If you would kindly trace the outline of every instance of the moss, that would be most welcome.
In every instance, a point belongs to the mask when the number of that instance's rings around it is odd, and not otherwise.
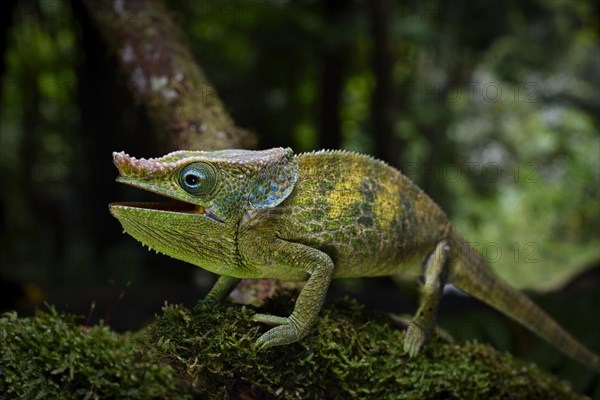
[[[168,305],[163,309],[163,313],[145,333],[148,352],[163,364],[171,365],[181,378],[209,398],[260,398],[276,396],[283,398],[347,398],[351,397],[381,399],[468,399],[473,398],[500,399],[578,399],[565,382],[559,381],[534,366],[515,360],[509,355],[499,353],[489,346],[473,343],[457,345],[433,339],[417,359],[409,359],[402,353],[403,333],[384,315],[366,311],[355,301],[344,299],[324,309],[314,334],[298,343],[257,353],[252,344],[267,327],[260,327],[250,319],[255,312],[249,307],[227,305],[210,308],[197,308],[193,312],[181,306]],[[287,315],[293,305],[293,297],[286,295],[266,304],[263,308],[278,315]]]
[[[32,318],[18,318],[16,313],[6,313],[0,319],[0,399],[42,399],[65,398],[92,399],[119,398],[141,399],[160,398],[185,398],[187,390],[174,384],[176,376],[169,366],[160,366],[151,360],[148,355],[135,350],[136,338],[130,334],[118,335],[103,325],[88,327],[78,325],[74,316],[57,314],[53,307],[49,307],[48,311],[38,311]]]
[[[250,320],[255,311],[252,307],[227,304],[211,308],[201,306],[191,310],[179,305],[166,305],[153,324],[137,334],[116,335],[105,326],[81,327],[72,316],[58,314],[51,308],[31,318],[17,318],[15,314],[5,314],[0,320],[0,337],[3,343],[0,356],[0,393],[7,393],[9,397],[40,398],[204,398],[211,399],[234,398],[293,398],[452,399],[577,399],[569,386],[535,367],[498,352],[489,346],[474,343],[452,344],[434,338],[414,360],[402,354],[403,334],[386,315],[365,310],[355,301],[343,299],[325,308],[312,334],[299,343],[257,352],[252,343],[268,328]],[[285,294],[268,301],[260,310],[286,316],[293,307],[295,295]]]

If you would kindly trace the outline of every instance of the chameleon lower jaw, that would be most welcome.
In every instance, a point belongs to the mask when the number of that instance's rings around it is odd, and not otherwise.
[[[146,210],[152,210],[186,214],[201,214],[212,219],[217,222],[222,223],[226,223],[209,209],[197,204],[189,203],[181,201],[172,201],[170,202],[116,202],[109,204],[109,208],[112,215],[116,217],[115,213],[115,209],[122,207],[136,208]]]
[[[109,205],[111,212],[116,207],[126,207],[144,209],[148,210],[167,211],[179,213],[206,214],[211,211],[199,205],[180,201],[173,201],[169,202],[116,202]]]
[[[146,210],[152,210],[161,211],[184,214],[201,214],[212,219],[217,222],[222,223],[226,223],[209,209],[197,204],[189,203],[181,201],[172,201],[170,202],[117,202],[109,204],[109,208],[112,215],[116,217],[115,213],[115,209],[122,207],[136,208]]]

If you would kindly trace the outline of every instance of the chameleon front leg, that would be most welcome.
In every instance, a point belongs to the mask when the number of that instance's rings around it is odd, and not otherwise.
[[[237,285],[241,279],[231,277],[222,275],[218,279],[213,286],[209,292],[197,305],[213,305],[225,299]]]
[[[293,242],[280,241],[276,251],[270,254],[275,258],[271,260],[275,265],[287,265],[291,268],[298,268],[309,274],[309,278],[297,298],[294,309],[289,317],[283,317],[264,314],[257,314],[252,317],[254,321],[278,325],[264,333],[255,343],[261,348],[265,348],[293,343],[299,341],[309,333],[311,327],[315,324],[325,299],[332,278],[334,267],[332,260],[327,254],[313,248]]]
[[[449,248],[445,241],[440,241],[436,247],[433,253],[429,256],[424,265],[425,275],[425,282],[421,289],[421,294],[420,305],[406,333],[404,346],[404,350],[411,357],[416,356],[422,346],[434,330],[436,314],[439,302],[448,277],[448,258]]]

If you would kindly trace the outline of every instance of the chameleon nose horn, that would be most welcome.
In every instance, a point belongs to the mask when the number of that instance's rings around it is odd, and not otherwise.
[[[119,171],[119,174],[123,177],[149,179],[153,178],[156,174],[168,172],[171,169],[164,163],[152,158],[148,159],[143,158],[139,159],[129,156],[127,153],[123,152],[113,152],[113,162]]]

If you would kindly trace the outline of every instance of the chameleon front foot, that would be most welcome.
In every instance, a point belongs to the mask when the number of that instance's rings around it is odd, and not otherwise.
[[[416,356],[425,342],[427,338],[427,336],[423,328],[417,325],[413,322],[411,322],[409,327],[406,332],[404,344],[404,352],[408,354],[412,358]]]
[[[289,317],[281,317],[265,314],[256,314],[252,317],[253,321],[274,325],[278,325],[276,327],[272,328],[258,338],[256,342],[256,346],[261,349],[265,349],[270,347],[290,344],[301,340],[307,333],[306,331],[301,329],[293,319]]]

